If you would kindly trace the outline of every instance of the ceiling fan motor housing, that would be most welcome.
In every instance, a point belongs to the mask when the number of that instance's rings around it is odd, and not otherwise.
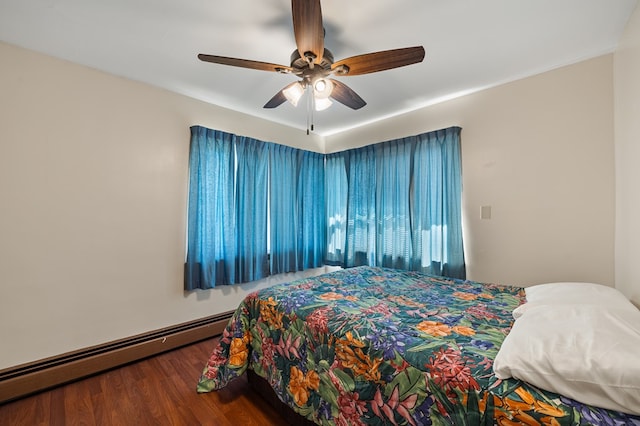
[[[302,70],[303,69],[309,67],[309,63],[306,58],[301,57],[300,53],[296,50],[294,50],[290,58],[290,66],[293,68]],[[319,64],[315,64],[317,67],[318,65],[322,68],[326,70],[330,70],[332,63],[333,65],[334,59],[333,54],[325,47],[322,60]]]

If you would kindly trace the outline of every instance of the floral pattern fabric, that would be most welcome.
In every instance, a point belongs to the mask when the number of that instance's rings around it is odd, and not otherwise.
[[[544,391],[517,380],[500,380],[493,375],[492,362],[513,321],[512,310],[526,300],[523,288],[474,282],[375,267],[358,267],[272,287],[248,295],[235,312],[205,367],[197,388],[200,393],[221,388],[250,368],[268,381],[279,397],[297,413],[318,424],[361,425],[640,425],[640,418],[584,405],[556,394]]]

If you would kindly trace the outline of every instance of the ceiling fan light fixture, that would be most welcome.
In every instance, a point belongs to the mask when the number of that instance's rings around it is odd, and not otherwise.
[[[316,99],[327,99],[331,94],[333,90],[334,85],[330,80],[323,78],[319,78],[313,83],[314,93]]]
[[[201,61],[230,66],[295,75],[300,81],[289,84],[274,95],[263,107],[273,109],[288,101],[296,108],[305,91],[309,92],[306,102],[307,108],[307,134],[313,130],[313,110],[321,111],[333,104],[329,98],[354,110],[364,107],[366,103],[359,95],[338,79],[328,78],[332,76],[354,76],[384,71],[422,62],[425,56],[424,47],[418,46],[373,52],[346,58],[335,62],[333,55],[324,45],[325,35],[320,0],[291,0],[291,7],[296,48],[290,56],[290,66],[259,61],[205,54],[197,54]]]
[[[304,93],[304,88],[300,82],[296,82],[285,89],[282,92],[288,101],[295,107],[296,107],[300,99]]]
[[[328,108],[332,105],[332,101],[330,99],[326,98],[319,98],[315,97],[315,110],[318,111],[322,111]]]

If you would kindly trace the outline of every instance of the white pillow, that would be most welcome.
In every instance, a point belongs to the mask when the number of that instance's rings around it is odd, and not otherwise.
[[[493,367],[496,376],[501,379],[515,377],[543,389],[561,394],[585,404],[632,414],[640,415],[640,312],[628,302],[632,309],[605,308],[593,305],[536,305],[527,310],[516,320],[512,329],[505,339],[495,359]]]
[[[590,305],[605,306],[615,308],[637,310],[620,291],[614,288],[594,283],[572,282],[557,282],[537,285],[525,288],[526,298],[527,302],[514,310],[513,315],[514,319],[518,319],[525,311],[535,306],[542,305]]]

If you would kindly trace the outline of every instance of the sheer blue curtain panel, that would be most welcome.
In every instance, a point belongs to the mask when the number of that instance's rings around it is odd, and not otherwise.
[[[327,263],[347,267],[370,265],[422,271],[428,273],[459,278],[466,277],[462,236],[461,199],[462,195],[460,141],[461,127],[450,128],[371,145],[326,156]]]
[[[297,232],[299,227],[298,218],[298,210],[300,206],[296,203],[297,193],[296,189],[299,171],[297,150],[288,146],[273,144],[270,151],[271,162],[270,189],[270,262],[271,270],[273,274],[298,271],[298,246],[299,242]]]
[[[374,144],[361,148],[348,151],[345,163],[346,167],[348,183],[346,235],[345,267],[350,267],[366,265],[376,265],[376,190],[376,185],[375,151]]]
[[[326,254],[325,261],[327,265],[345,266],[345,261],[346,244],[347,212],[348,182],[345,163],[346,152],[339,152],[325,155],[325,198],[326,220]]]
[[[212,288],[216,283],[227,284],[235,282],[235,270],[236,236],[234,188],[235,184],[234,144],[233,135],[194,125],[191,129],[190,151],[187,258],[185,268],[185,289],[190,290],[198,288]]]
[[[269,270],[267,246],[267,209],[269,150],[270,145],[264,142],[245,137],[237,137],[236,149],[237,161],[236,210],[236,234],[235,239],[237,248],[236,259],[236,278],[235,282],[240,283],[258,280],[269,275]]]
[[[221,284],[233,284],[255,281],[273,274],[296,271],[323,266],[326,249],[325,184],[324,155],[294,148],[235,135],[194,125],[191,132],[189,183],[187,256],[185,266],[185,290],[212,288]]]
[[[297,184],[298,221],[299,225],[298,236],[298,241],[299,270],[319,267],[323,265],[326,251],[327,229],[325,211],[325,163],[323,154],[298,149],[298,155],[300,167]]]
[[[462,180],[460,135],[461,130],[458,126],[416,136],[415,152],[413,156],[413,183],[412,234],[414,255],[411,269],[433,274],[465,279],[466,275],[463,246],[461,201],[462,193]]]

